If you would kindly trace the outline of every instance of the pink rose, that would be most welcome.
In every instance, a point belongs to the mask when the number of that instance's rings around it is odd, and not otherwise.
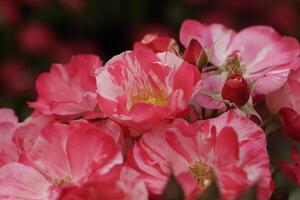
[[[218,73],[213,74],[215,80],[212,82],[220,82],[219,85],[223,85],[230,71],[237,72],[245,78],[248,82],[255,81],[254,95],[267,94],[280,88],[284,84],[291,69],[296,66],[295,60],[299,55],[300,51],[299,44],[295,38],[282,36],[278,34],[275,30],[270,27],[264,26],[254,26],[246,28],[237,33],[233,30],[229,29],[223,25],[217,24],[206,25],[193,20],[187,20],[182,23],[180,34],[180,41],[186,48],[192,39],[196,39],[206,51],[210,62],[216,69]],[[238,57],[238,63],[232,64],[228,64],[233,55]],[[202,102],[201,105],[205,107],[211,107],[211,102]],[[203,95],[206,92],[213,92],[203,89],[199,92]],[[208,78],[211,74],[202,73],[203,76]],[[203,82],[207,82],[206,81],[203,77]]]
[[[7,197],[23,199],[56,199],[63,186],[71,184],[80,184],[89,180],[95,173],[100,174],[105,174],[115,165],[123,162],[119,145],[116,143],[111,134],[107,129],[101,129],[84,121],[77,121],[69,125],[52,122],[46,123],[43,127],[39,127],[40,124],[30,123],[20,127],[16,131],[13,140],[19,151],[20,155],[19,162],[13,161],[7,163],[0,168],[0,199]],[[4,158],[0,153],[0,161]]]
[[[94,70],[102,65],[102,61],[99,57],[92,55],[79,55],[72,57],[69,63],[65,64],[56,64],[52,65],[50,72],[47,72],[40,75],[36,82],[36,88],[39,96],[37,101],[29,103],[29,106],[46,115],[56,115],[62,117],[75,117],[82,116],[89,113],[101,113],[95,111],[97,102],[96,95],[96,81],[94,73]]]
[[[175,118],[182,115],[187,110],[189,101],[196,89],[200,74],[196,68],[170,52],[160,53],[156,54],[150,51],[140,49],[133,51],[128,51],[114,57],[105,64],[105,66],[98,69],[96,77],[97,81],[97,90],[99,95],[98,102],[100,109],[108,116],[133,130],[132,135],[140,135],[144,131],[161,122]]]
[[[235,110],[231,110],[216,118],[202,121],[199,121],[192,125],[181,119],[176,120],[171,124],[166,124],[146,133],[142,136],[141,140],[136,143],[130,152],[127,159],[130,165],[141,172],[151,194],[160,196],[170,173],[170,167],[179,182],[180,182],[185,192],[186,199],[191,199],[212,182],[214,175],[221,191],[222,199],[235,199],[243,190],[259,181],[258,195],[260,200],[264,200],[270,197],[273,187],[271,175],[269,168],[269,160],[266,148],[266,142],[265,135],[262,129],[249,119],[241,116]]]

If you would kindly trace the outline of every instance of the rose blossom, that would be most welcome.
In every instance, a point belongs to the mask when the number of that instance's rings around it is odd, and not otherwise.
[[[57,115],[61,117],[76,117],[95,112],[97,102],[96,97],[96,82],[94,74],[94,70],[103,64],[99,57],[92,55],[80,55],[72,57],[69,63],[65,64],[56,64],[52,65],[50,72],[47,72],[40,75],[36,82],[36,88],[39,96],[37,101],[29,103],[29,106],[46,115]]]
[[[133,135],[138,135],[142,132],[163,121],[169,120],[181,115],[187,110],[189,101],[193,94],[197,89],[200,74],[196,68],[175,55],[169,52],[155,54],[151,51],[139,49],[134,51],[127,51],[114,57],[106,63],[104,67],[99,68],[96,73],[97,85],[97,90],[99,95],[98,102],[100,109],[109,117],[134,130]]]
[[[267,199],[271,196],[272,186],[271,174],[269,168],[269,160],[266,148],[266,140],[263,130],[249,119],[241,116],[233,109],[216,118],[202,121],[199,121],[192,125],[181,119],[177,119],[171,124],[164,125],[144,134],[139,142],[137,142],[129,153],[128,158],[129,164],[141,172],[149,190],[152,195],[160,195],[168,178],[171,168],[174,174],[183,187],[187,199],[191,199],[211,183],[214,176],[221,191],[222,199],[235,199],[239,193],[255,183],[259,182],[258,189],[258,195],[260,200]]]
[[[296,39],[279,35],[275,30],[270,27],[264,26],[254,26],[246,28],[237,33],[233,30],[229,29],[222,25],[216,24],[206,25],[193,20],[187,20],[182,23],[180,34],[180,41],[186,48],[192,39],[196,39],[206,51],[210,63],[216,67],[216,73],[210,72],[202,73],[203,84],[213,84],[213,86],[207,86],[203,85],[198,97],[198,102],[203,106],[209,108],[220,108],[220,106],[216,106],[214,102],[210,102],[210,99],[205,98],[203,93],[208,92],[216,91],[220,92],[229,72],[237,73],[243,76],[248,82],[255,81],[254,94],[267,94],[281,87],[286,82],[289,72],[295,65],[294,60],[299,56],[300,50],[299,45]],[[215,79],[212,82],[205,79]],[[215,82],[219,82],[217,85]]]
[[[120,148],[110,134],[104,130],[98,128],[93,125],[83,121],[74,122],[70,125],[50,122],[40,129],[37,135],[31,133],[32,129],[27,126],[18,129],[13,140],[16,143],[20,153],[20,157],[19,162],[10,162],[4,165],[0,169],[0,198],[38,199],[56,199],[62,186],[70,184],[78,184],[86,182],[95,173],[103,174],[109,171],[110,168],[123,161],[120,150]],[[38,131],[38,128],[33,130]]]

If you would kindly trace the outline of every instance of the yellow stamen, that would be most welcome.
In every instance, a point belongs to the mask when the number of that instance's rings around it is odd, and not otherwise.
[[[197,181],[198,185],[202,187],[206,187],[212,182],[214,178],[214,174],[212,168],[201,161],[198,161],[194,162],[191,166],[190,165],[188,169],[193,178]]]
[[[131,98],[132,105],[133,104],[140,103],[144,103],[161,106],[162,107],[164,107],[168,105],[168,96],[166,92],[161,90],[160,91],[148,90],[143,90],[136,95]]]
[[[72,183],[72,178],[69,176],[65,176],[67,177],[61,178],[63,179],[57,178],[54,179],[54,183],[58,185],[62,185],[68,183]]]
[[[241,64],[239,59],[238,56],[235,56],[227,58],[225,65],[226,72],[227,71],[228,71],[230,75],[232,73],[243,74],[245,70]]]

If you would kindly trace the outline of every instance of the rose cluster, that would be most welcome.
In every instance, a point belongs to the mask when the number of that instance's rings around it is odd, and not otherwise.
[[[275,186],[270,167],[266,136],[276,133],[281,130],[300,143],[300,49],[298,41],[291,37],[282,36],[270,27],[262,26],[253,26],[237,32],[220,24],[206,25],[194,20],[185,20],[180,29],[180,45],[175,39],[148,33],[141,41],[134,43],[133,50],[123,52],[104,63],[100,58],[94,55],[74,55],[67,64],[53,64],[50,71],[42,74],[36,80],[37,100],[28,104],[34,111],[24,122],[19,122],[13,111],[5,108],[0,109],[0,199],[12,199],[41,200],[45,199],[76,200],[122,199],[131,200],[156,199],[242,199],[251,193],[253,199],[265,200],[270,198]],[[293,147],[291,163],[280,161],[276,166],[300,185],[300,157],[297,147]],[[274,125],[274,118],[281,121]]]

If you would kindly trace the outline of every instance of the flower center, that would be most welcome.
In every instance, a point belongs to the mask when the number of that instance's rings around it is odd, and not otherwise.
[[[230,72],[229,73],[229,74],[233,73],[238,74],[243,74],[245,70],[244,70],[242,65],[241,67],[240,61],[237,55],[232,55],[234,56],[229,56],[226,61],[225,66],[226,71]]]
[[[69,176],[67,176],[61,179],[62,178],[56,178],[54,179],[54,183],[58,185],[62,185],[68,183],[72,183],[72,178]]]
[[[197,181],[198,185],[202,187],[206,187],[212,182],[214,178],[214,174],[212,168],[201,161],[196,161],[191,166],[190,165],[188,169],[193,178]]]
[[[143,90],[136,95],[131,98],[132,105],[133,104],[140,103],[144,103],[156,105],[164,107],[168,105],[168,96],[166,92],[161,90],[160,91],[148,90]]]

